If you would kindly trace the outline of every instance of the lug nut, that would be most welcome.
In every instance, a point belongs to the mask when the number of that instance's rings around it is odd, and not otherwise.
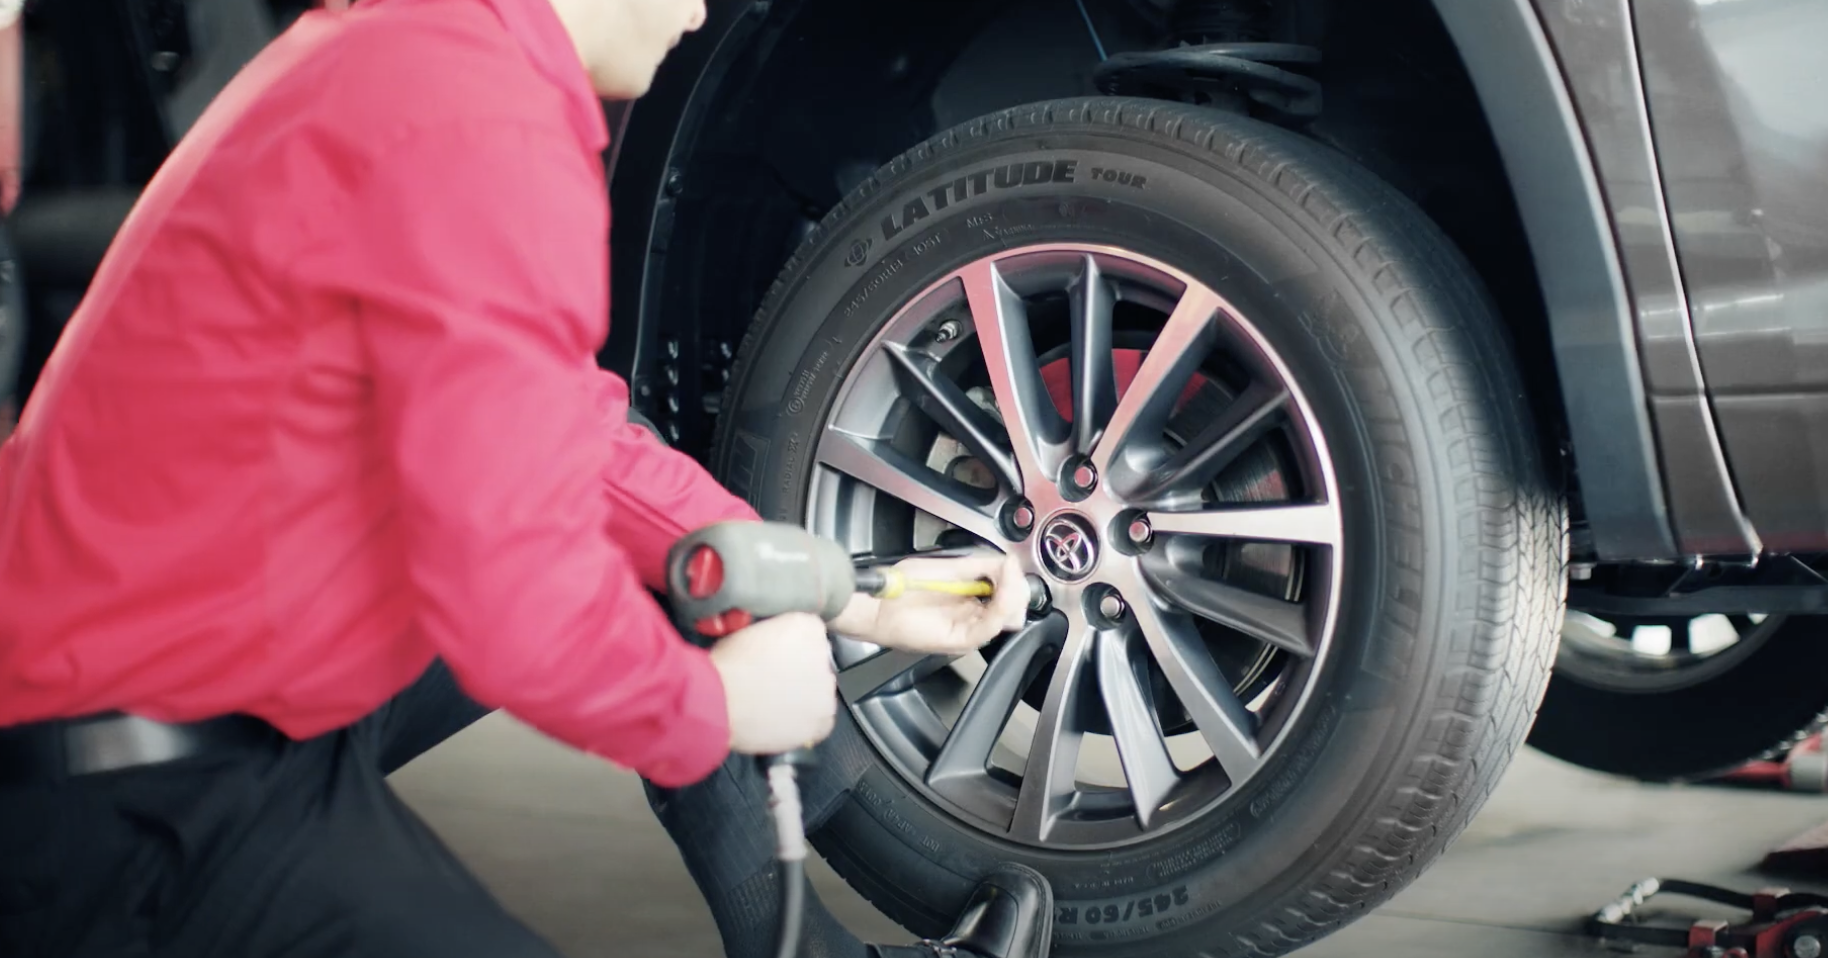
[[[1075,467],[1071,475],[1072,482],[1079,490],[1089,492],[1095,488],[1098,476],[1095,468],[1089,463],[1082,463]]]
[[[1029,591],[1028,609],[1032,613],[1039,614],[1047,612],[1052,606],[1050,591],[1042,578],[1035,574],[1030,573],[1025,576]]]
[[[1015,529],[1024,534],[1032,529],[1035,519],[1033,508],[1029,505],[1024,503],[1018,505],[1012,510],[1010,520]]]
[[[1108,619],[1114,620],[1122,617],[1127,610],[1126,604],[1117,594],[1107,594],[1100,600],[1099,607],[1100,613]]]
[[[1152,527],[1146,518],[1139,517],[1130,523],[1128,530],[1128,535],[1131,543],[1139,547],[1146,546],[1152,541],[1153,535]]]

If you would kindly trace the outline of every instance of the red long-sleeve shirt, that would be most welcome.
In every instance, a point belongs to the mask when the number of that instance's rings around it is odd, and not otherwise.
[[[682,642],[644,587],[659,587],[662,555],[684,530],[753,513],[690,461],[626,422],[627,387],[592,360],[607,333],[609,212],[601,158],[608,132],[578,56],[546,0],[369,0],[348,13],[311,13],[261,54],[224,92],[174,152],[122,229],[0,457],[0,725],[118,709],[170,722],[249,712],[303,738],[366,715],[442,655],[470,693],[573,745],[674,785],[701,778],[727,754],[728,732],[722,686],[705,653]]]

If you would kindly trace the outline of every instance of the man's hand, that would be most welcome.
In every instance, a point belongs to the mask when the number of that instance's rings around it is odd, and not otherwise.
[[[990,580],[996,590],[987,603],[971,597],[911,590],[891,601],[857,595],[831,625],[833,631],[886,647],[923,653],[963,654],[979,648],[1002,632],[1018,629],[1024,624],[1028,598],[1028,585],[1015,558],[993,553],[957,558],[909,558],[894,567],[911,579],[950,581]]]
[[[740,754],[765,755],[782,753],[821,742],[833,731],[837,706],[836,681],[825,624],[815,615],[796,613],[773,617],[733,633],[719,641],[710,651],[710,659],[722,678],[728,710],[732,751]]]

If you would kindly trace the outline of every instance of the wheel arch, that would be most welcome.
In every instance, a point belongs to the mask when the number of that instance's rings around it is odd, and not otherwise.
[[[618,114],[618,147],[613,157],[615,317],[604,363],[630,376],[637,403],[685,448],[701,452],[717,414],[729,358],[780,264],[856,178],[932,133],[969,116],[1038,99],[1087,94],[1097,54],[1073,6],[1025,0],[952,1],[860,9],[839,0],[711,0],[709,26],[680,47],[648,98]],[[1550,442],[1569,445],[1579,467],[1577,511],[1602,556],[1660,557],[1676,554],[1652,435],[1629,299],[1599,181],[1557,60],[1530,0],[1393,0],[1376,6],[1343,0],[1284,0],[1312,10],[1308,22],[1353,24],[1325,37],[1327,59],[1374,83],[1329,82],[1327,111],[1312,133],[1368,165],[1417,199],[1465,250],[1502,305],[1527,365],[1559,372],[1530,384]],[[1109,50],[1147,47],[1146,27],[1126,21],[1127,0],[1086,0],[1086,10]],[[1424,148],[1401,148],[1381,128],[1426,98],[1419,115],[1450,134]],[[1398,99],[1350,95],[1397,78]],[[1378,74],[1394,60],[1416,64],[1413,74]],[[1465,171],[1441,157],[1465,149]]]

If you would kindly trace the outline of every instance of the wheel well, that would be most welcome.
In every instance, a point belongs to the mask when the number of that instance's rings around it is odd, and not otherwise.
[[[942,129],[984,113],[1037,100],[1097,94],[1092,71],[1105,53],[1153,49],[1167,42],[1156,0],[1084,0],[1083,8],[1053,0],[942,0],[920,5],[860,5],[837,0],[783,0],[738,14],[754,22],[733,28],[676,119],[666,106],[637,105],[616,179],[618,334],[605,358],[634,379],[639,403],[688,451],[704,452],[730,358],[776,274],[800,240],[851,187],[896,155]],[[1304,130],[1387,179],[1421,206],[1463,250],[1497,301],[1527,369],[1553,369],[1542,299],[1514,198],[1477,95],[1431,0],[1277,0],[1278,38],[1321,47],[1324,109]],[[1560,395],[1551,376],[1530,379],[1546,439],[1558,444],[1562,435]],[[659,163],[639,155],[642,138],[664,138],[671,151]]]

